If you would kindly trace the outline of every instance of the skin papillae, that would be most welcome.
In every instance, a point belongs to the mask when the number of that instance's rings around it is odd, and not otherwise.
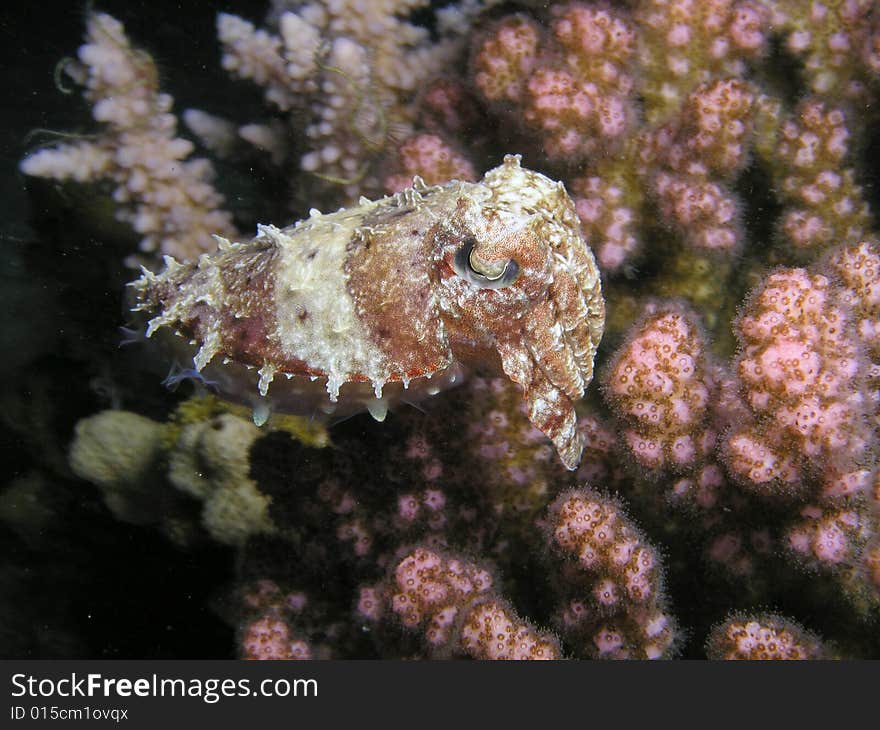
[[[505,374],[521,388],[530,421],[552,440],[566,468],[576,468],[584,446],[576,428],[575,404],[592,378],[594,356],[604,328],[604,303],[595,259],[582,237],[576,212],[562,184],[520,166],[519,156],[510,156],[476,183],[455,181],[429,188],[416,177],[412,189],[325,215],[313,210],[308,218],[284,229],[260,225],[256,238],[242,244],[221,240],[219,250],[188,264],[168,258],[162,274],[147,272],[132,284],[138,312],[147,317],[147,337],[159,332],[176,334],[177,348],[225,397],[259,407],[268,403],[272,410],[340,416],[368,408],[380,421],[390,404],[434,394],[460,381],[465,370]]]

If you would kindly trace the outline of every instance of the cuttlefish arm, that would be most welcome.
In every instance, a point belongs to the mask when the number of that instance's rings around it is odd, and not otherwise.
[[[584,445],[583,440],[577,429],[577,420],[574,403],[583,396],[583,381],[570,364],[571,352],[562,342],[561,327],[552,325],[553,314],[549,302],[545,311],[533,313],[544,322],[530,322],[521,336],[498,342],[496,346],[505,374],[522,389],[531,423],[551,439],[565,467],[572,471],[579,464]]]

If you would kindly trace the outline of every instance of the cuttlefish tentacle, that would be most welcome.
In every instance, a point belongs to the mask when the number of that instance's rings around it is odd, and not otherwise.
[[[535,307],[532,311],[532,316],[524,323],[522,343],[531,355],[537,366],[551,383],[565,393],[570,399],[575,400],[584,396],[585,380],[580,370],[571,338],[565,330],[557,309],[551,299]]]
[[[589,309],[574,280],[558,273],[549,292],[556,298],[549,298],[532,308],[519,337],[499,342],[497,348],[505,374],[521,387],[531,423],[550,438],[557,450],[564,465],[569,469],[577,468],[583,449],[583,440],[578,431],[574,402],[580,399],[592,376],[592,357],[587,358],[588,368],[583,365],[585,345],[577,338],[582,335]]]
[[[529,351],[517,341],[499,342],[498,349],[504,372],[510,379],[521,387],[528,410],[528,417],[532,424],[546,435],[553,443],[566,469],[575,469],[580,461],[584,445],[583,438],[577,430],[577,418],[572,397],[550,380]]]

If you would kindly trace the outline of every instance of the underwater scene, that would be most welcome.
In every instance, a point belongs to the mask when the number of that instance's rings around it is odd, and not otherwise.
[[[880,205],[880,6],[872,0],[308,0],[94,3],[10,4],[0,20],[4,74],[0,358],[0,657],[52,659],[880,659],[880,238],[874,212]]]

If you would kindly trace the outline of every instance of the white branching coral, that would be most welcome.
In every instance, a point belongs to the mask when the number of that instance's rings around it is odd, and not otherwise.
[[[109,179],[115,186],[112,198],[118,203],[117,218],[130,224],[142,236],[140,247],[143,252],[167,254],[188,260],[217,247],[212,235],[236,235],[229,214],[221,208],[224,200],[211,184],[213,170],[209,160],[199,158],[187,159],[194,149],[192,142],[177,136],[177,119],[171,112],[173,97],[159,91],[158,72],[151,56],[131,46],[121,23],[107,14],[95,13],[88,15],[86,41],[78,50],[78,60],[67,64],[65,72],[84,88],[84,97],[92,104],[92,117],[103,125],[97,136],[35,151],[21,162],[21,169],[26,175],[86,183]]]
[[[440,71],[460,46],[454,24],[445,23],[447,37],[433,41],[428,30],[407,20],[412,11],[429,6],[428,0],[325,0],[321,2],[302,3],[276,1],[267,21],[270,30],[256,28],[252,23],[234,15],[220,14],[216,25],[224,52],[222,66],[236,77],[250,80],[265,88],[265,100],[282,112],[297,112],[293,125],[299,125],[305,112],[304,144],[299,160],[300,168],[343,192],[342,202],[351,202],[366,191],[379,192],[380,180],[371,174],[371,162],[384,153],[392,141],[403,139],[412,132],[414,98],[423,82]]]
[[[306,176],[290,175],[297,203],[324,207],[355,203],[361,194],[380,195],[385,174],[377,169],[389,150],[412,133],[418,93],[428,78],[440,74],[463,44],[469,17],[498,0],[469,0],[461,6],[448,6],[436,20],[436,39],[427,28],[410,21],[412,12],[429,7],[429,0],[315,0],[306,3],[275,0],[264,30],[237,16],[220,13],[216,25],[223,50],[222,65],[232,76],[261,85],[275,117],[242,124],[192,108],[182,116],[190,131],[219,158],[232,157],[242,141],[268,154],[270,162],[287,172],[301,170]],[[191,158],[194,144],[178,135],[172,97],[160,91],[158,69],[149,54],[132,46],[121,23],[106,13],[88,14],[86,38],[75,59],[62,70],[80,86],[100,127],[96,135],[81,135],[30,154],[19,165],[24,174],[62,181],[85,182],[110,181],[118,217],[141,235],[140,250],[148,258],[169,255],[184,261],[216,249],[216,236],[236,238],[231,214],[223,209],[224,199],[212,184],[214,169],[206,158]],[[142,256],[128,258],[132,265],[144,262]]]

